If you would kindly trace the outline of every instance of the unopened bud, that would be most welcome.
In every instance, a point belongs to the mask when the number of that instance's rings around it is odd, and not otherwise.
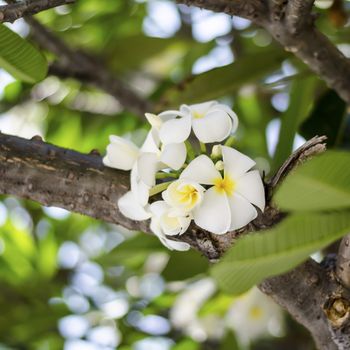
[[[218,158],[222,156],[222,154],[221,145],[215,145],[212,147],[212,151],[211,156],[213,158]]]
[[[215,168],[219,171],[225,170],[224,169],[224,162],[220,160],[217,162],[216,161]]]

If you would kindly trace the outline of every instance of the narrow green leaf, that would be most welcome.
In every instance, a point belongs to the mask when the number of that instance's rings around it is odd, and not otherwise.
[[[43,79],[47,73],[47,63],[45,58],[40,52],[24,39],[4,25],[0,23],[0,67],[2,67],[17,79],[31,83],[34,83]]]
[[[278,190],[274,198],[277,205],[281,208],[285,210],[301,211],[306,210],[323,210],[345,208],[350,207],[350,153],[342,151],[329,151],[324,154],[317,157],[302,165],[286,178]]]
[[[303,214],[293,215],[289,217],[276,227],[263,233],[257,233],[249,235],[239,240],[235,246],[229,250],[222,260],[211,269],[212,276],[217,280],[219,285],[224,291],[235,294],[241,294],[256,284],[261,282],[265,278],[283,273],[294,267],[303,261],[312,253],[326,246],[346,234],[350,231],[350,212],[335,212],[337,213],[317,214]]]
[[[221,97],[236,92],[245,84],[254,82],[275,69],[277,69],[282,61],[286,58],[286,54],[279,49],[270,49],[253,55],[245,56],[244,59],[240,59],[229,65],[211,70],[207,72],[194,76],[192,79],[181,84],[181,89],[171,89],[163,96],[165,100],[169,101],[169,105],[176,106],[182,103],[187,103],[187,104],[209,100]]]
[[[313,98],[317,80],[314,76],[300,80],[294,80],[291,87],[289,107],[285,113],[281,116],[281,127],[277,146],[273,161],[273,169],[277,169],[292,152],[294,139],[299,126],[308,115],[313,103]]]
[[[170,254],[170,258],[167,265],[162,274],[163,277],[168,281],[181,281],[196,276],[197,274],[204,273],[208,270],[209,266],[208,260],[194,250],[191,250],[186,252],[180,252],[172,251]]]

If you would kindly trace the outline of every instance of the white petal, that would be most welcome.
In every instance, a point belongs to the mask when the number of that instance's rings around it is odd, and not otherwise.
[[[184,143],[171,143],[173,144],[168,144],[163,147],[161,154],[160,161],[162,162],[171,168],[175,170],[179,170],[185,162],[187,154],[186,147]]]
[[[237,193],[232,194],[234,195],[228,197],[229,204],[231,213],[231,221],[230,230],[235,230],[243,227],[253,220],[257,217],[257,212],[253,205],[247,200]]]
[[[219,142],[223,140],[229,136],[231,132],[232,128],[232,120],[229,116],[225,111],[217,110],[213,110],[208,113],[204,116],[202,118],[194,119],[192,121],[193,130],[196,136],[201,142],[206,143],[210,143]]]
[[[169,120],[174,119],[179,116],[182,117],[185,115],[179,111],[175,110],[169,110],[161,112],[158,116],[162,122],[163,123]]]
[[[186,231],[190,224],[191,220],[189,217],[181,216],[177,216],[171,215],[170,211],[169,210],[166,214],[162,215],[161,219],[161,223],[162,231],[167,235],[177,235],[182,234]]]
[[[131,190],[134,195],[135,198],[141,206],[145,206],[148,203],[150,186],[147,186],[143,181],[139,179],[137,167],[137,162],[132,169],[131,172],[130,176]]]
[[[189,164],[180,175],[180,178],[185,179],[191,180],[201,184],[208,184],[206,185],[214,184],[214,180],[221,177],[220,173],[216,169],[213,162],[208,156],[204,155],[200,155],[189,163]]]
[[[180,235],[186,232],[188,228],[189,227],[192,220],[192,218],[190,217],[180,217],[181,226],[182,228],[180,232],[179,233]]]
[[[162,237],[160,236],[159,238],[163,245],[167,247],[167,248],[171,250],[182,251],[186,251],[190,249],[190,245],[184,242],[179,242],[167,239],[168,238]]]
[[[231,133],[233,133],[237,130],[239,123],[238,117],[237,116],[235,112],[233,112],[233,110],[227,106],[223,104],[218,104],[214,106],[214,109],[219,109],[223,110],[231,117],[232,121],[232,126]]]
[[[238,179],[236,183],[235,191],[241,195],[245,198],[250,202],[258,207],[263,211],[265,206],[265,195],[263,183],[258,170],[254,170],[247,173]]]
[[[156,154],[152,153],[142,153],[139,157],[137,161],[138,176],[146,185],[151,187],[155,185],[155,175],[158,169],[158,158]]]
[[[144,207],[140,205],[131,191],[129,191],[119,199],[118,203],[118,207],[121,213],[125,216],[133,220],[140,221],[149,219],[152,215],[147,211],[146,211]]]
[[[110,138],[111,143],[107,147],[107,154],[103,159],[103,163],[107,166],[123,170],[130,170],[136,161],[139,154],[139,148],[130,141],[114,135],[111,135]]]
[[[154,153],[159,154],[160,152],[159,147],[160,141],[159,137],[158,132],[156,129],[152,128],[147,135],[145,140],[142,146],[141,147],[141,151],[144,152]]]
[[[163,201],[156,201],[150,205],[150,210],[153,216],[156,217],[160,218],[169,208],[169,206]]]
[[[163,144],[176,143],[184,142],[189,137],[191,130],[191,120],[190,116],[185,116],[176,119],[172,119],[164,122],[161,128],[159,133],[160,139]]]
[[[212,187],[205,192],[203,200],[199,207],[195,208],[194,213],[194,220],[197,225],[198,226],[210,232],[217,234],[223,234],[227,232],[230,228],[231,218],[230,209],[228,201],[226,194],[219,194],[215,188],[216,187]]]
[[[184,113],[189,113],[189,111],[192,115],[195,114],[205,115],[209,110],[209,109],[218,104],[217,101],[210,101],[206,102],[197,104],[189,105],[183,105],[180,107],[180,111]]]
[[[230,147],[224,146],[220,146],[222,147],[222,151],[225,170],[225,173],[228,173],[235,181],[244,174],[251,168],[256,164],[252,159],[238,151]]]
[[[159,238],[165,235],[162,232],[160,224],[160,221],[158,217],[154,216],[152,216],[150,226],[150,230]]]
[[[145,116],[150,125],[157,130],[159,130],[162,124],[162,120],[161,119],[158,115],[150,113],[145,113]]]
[[[187,214],[200,204],[203,199],[203,195],[205,190],[204,187],[193,181],[188,180],[184,179],[179,179],[170,184],[166,190],[162,192],[162,197],[167,204],[172,207],[173,212],[176,209],[177,212],[182,212],[183,217],[187,212]],[[181,214],[177,214],[178,216]]]

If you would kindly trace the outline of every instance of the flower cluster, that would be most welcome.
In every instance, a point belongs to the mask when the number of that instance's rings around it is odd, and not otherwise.
[[[117,136],[110,136],[110,143],[103,161],[106,166],[123,170],[131,171],[130,176],[131,190],[118,200],[118,208],[124,216],[134,220],[144,220],[151,219],[150,229],[168,249],[183,250],[189,249],[189,244],[168,239],[167,236],[183,234],[188,228],[192,220],[200,227],[214,234],[221,234],[243,227],[257,216],[256,206],[263,211],[265,204],[264,188],[258,171],[250,169],[256,164],[253,160],[231,147],[232,135],[238,127],[238,117],[229,107],[214,101],[192,105],[182,105],[179,110],[164,111],[158,115],[146,113],[146,118],[152,127],[140,149],[131,142]]]

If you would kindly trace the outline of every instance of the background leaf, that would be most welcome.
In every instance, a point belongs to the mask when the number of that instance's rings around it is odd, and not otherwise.
[[[24,39],[19,36],[4,25],[0,24],[0,66],[2,67],[15,77],[20,80],[32,83],[42,80],[46,76],[47,70],[47,64],[46,60],[42,54]]]
[[[292,83],[291,88],[289,106],[286,112],[281,117],[281,128],[279,134],[279,139],[273,161],[273,169],[277,169],[292,152],[295,135],[301,122],[306,118],[313,103],[313,98],[317,80],[315,77],[309,77],[302,80],[297,80]]]
[[[274,198],[275,202],[281,209],[298,211],[307,210],[324,210],[350,207],[350,154],[343,151],[329,151],[324,154],[317,157],[302,165],[286,178],[278,190]]]
[[[243,293],[256,284],[260,282],[265,278],[283,273],[294,267],[303,261],[312,253],[331,243],[349,232],[350,228],[350,212],[339,212],[341,213],[319,214],[304,214],[294,215],[289,217],[276,227],[266,232],[251,235],[241,238],[233,248],[229,250],[222,260],[211,269],[211,274],[217,281],[222,290],[229,293],[238,294]]]
[[[341,141],[344,129],[344,119],[346,115],[346,111],[347,105],[338,95],[334,90],[327,89],[317,101],[309,116],[301,126],[301,134],[307,139],[309,139],[316,135],[327,135],[327,147],[333,146]]]
[[[207,259],[197,252],[192,250],[186,252],[182,252],[172,251],[167,265],[162,274],[165,279],[169,281],[179,281],[194,277],[196,274],[204,273],[208,270],[209,264]]]
[[[269,49],[254,55],[250,55],[241,60],[239,59],[233,63],[223,67],[217,68],[195,76],[182,84],[180,88],[169,90],[167,94],[163,97],[171,106],[176,106],[185,102],[188,104],[206,101],[237,92],[244,84],[255,81],[272,71],[278,68],[281,62],[286,56],[286,54],[273,48]]]

